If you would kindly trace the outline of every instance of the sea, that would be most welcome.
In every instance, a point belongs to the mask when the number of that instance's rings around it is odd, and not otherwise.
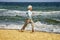
[[[19,29],[20,30],[24,24],[25,22],[27,9],[28,5],[32,5],[33,7],[32,13],[33,12],[34,13],[32,17],[32,18],[34,22],[34,27],[35,25],[34,29],[37,31],[51,32],[60,33],[60,2],[0,2],[0,29]],[[28,24],[25,30],[31,30],[32,27],[31,24]]]

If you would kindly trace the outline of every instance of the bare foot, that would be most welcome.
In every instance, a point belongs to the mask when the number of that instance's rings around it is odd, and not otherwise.
[[[20,31],[23,32],[25,31],[21,29]]]
[[[24,30],[21,30],[21,32],[24,32]]]
[[[31,31],[34,32],[34,30]]]
[[[24,32],[24,30],[17,30],[20,32]]]

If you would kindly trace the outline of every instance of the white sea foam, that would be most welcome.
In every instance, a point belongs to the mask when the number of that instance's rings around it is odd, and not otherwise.
[[[13,10],[4,9],[0,9],[0,16],[14,16],[18,15],[21,16],[22,14],[22,16],[26,15],[26,12],[28,11],[25,11]],[[46,12],[40,11],[31,11],[35,14],[33,15],[46,15],[55,14],[59,14],[60,12],[60,11],[50,11]]]
[[[8,10],[6,9],[0,9],[1,10]]]

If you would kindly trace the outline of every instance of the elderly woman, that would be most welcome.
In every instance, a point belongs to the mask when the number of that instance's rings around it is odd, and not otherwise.
[[[31,23],[32,28],[32,32],[34,32],[34,23],[32,19],[32,6],[30,4],[28,7],[28,10],[26,14],[27,15],[25,23],[21,29],[21,32],[23,32],[25,28],[27,25],[27,24]]]

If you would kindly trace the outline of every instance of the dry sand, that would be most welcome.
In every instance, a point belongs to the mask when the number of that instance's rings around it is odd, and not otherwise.
[[[60,34],[51,33],[41,32],[37,32],[31,33],[31,31],[20,32],[17,30],[0,30],[0,40],[60,40]]]

